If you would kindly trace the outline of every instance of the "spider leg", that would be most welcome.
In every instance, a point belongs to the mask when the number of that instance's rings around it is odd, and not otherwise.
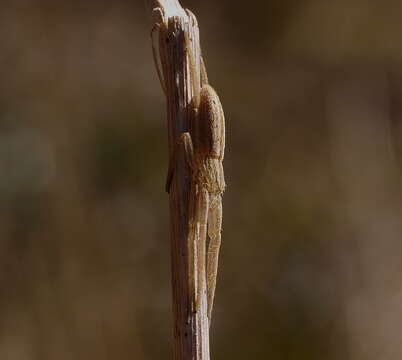
[[[200,58],[200,63],[201,81],[201,89],[204,85],[208,85],[209,83],[208,77],[205,64],[203,57],[202,55]]]
[[[198,311],[200,308],[204,281],[205,281],[205,270],[206,250],[207,228],[208,217],[209,201],[209,195],[208,191],[204,187],[197,185],[196,207],[197,233],[198,236],[195,238],[197,271],[197,280],[196,303],[196,310]]]
[[[211,195],[211,203],[208,215],[208,233],[209,241],[207,257],[207,266],[206,270],[207,278],[207,300],[209,325],[211,322],[211,318],[215,293],[217,276],[219,252],[221,243],[222,214],[222,203],[221,194]]]
[[[156,49],[155,38],[154,34],[158,31],[160,31],[161,24],[157,23],[153,26],[153,27],[150,34],[151,38],[153,57],[159,80],[161,84],[161,86],[165,95],[167,95],[166,87],[164,79],[162,75],[162,73],[160,65],[158,59],[160,59],[160,57],[158,54]]]

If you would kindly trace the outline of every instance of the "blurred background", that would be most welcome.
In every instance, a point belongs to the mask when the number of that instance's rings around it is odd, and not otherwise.
[[[211,82],[220,94],[227,120],[226,183],[223,241],[211,339],[212,359],[264,359],[287,360],[317,359],[392,360],[402,358],[402,227],[401,178],[402,152],[402,1],[398,0],[276,0],[247,2],[181,0],[199,19],[204,56]],[[165,100],[154,68],[149,33],[153,23],[148,0],[106,1],[2,0],[0,23],[0,360],[121,359],[167,359],[172,357],[172,315],[168,226],[168,199],[164,187],[167,165],[167,137]]]

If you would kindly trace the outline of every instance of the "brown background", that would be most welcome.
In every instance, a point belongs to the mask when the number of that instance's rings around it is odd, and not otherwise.
[[[402,1],[322,0],[285,0],[237,1],[183,1],[198,17],[209,79],[220,94],[227,120],[226,178],[228,185],[224,200],[223,243],[211,343],[213,359],[344,360],[396,360],[402,357],[402,242],[401,204],[402,126]],[[172,355],[172,328],[167,196],[164,192],[167,158],[166,109],[152,59],[149,33],[153,20],[146,0],[118,1],[2,0],[0,18],[0,360],[122,359],[169,359]]]

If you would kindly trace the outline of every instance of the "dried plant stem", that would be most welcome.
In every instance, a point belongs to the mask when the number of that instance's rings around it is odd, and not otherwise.
[[[207,296],[205,272],[202,276],[201,289],[197,293],[202,295],[197,300],[199,307],[195,312],[194,303],[196,289],[190,285],[189,273],[196,273],[198,268],[198,262],[195,244],[188,244],[189,208],[188,203],[190,194],[191,173],[183,152],[178,152],[174,160],[175,166],[175,172],[170,189],[170,229],[173,299],[174,333],[174,360],[209,360],[209,327],[207,315]],[[200,82],[200,58],[199,29],[195,16],[181,7],[177,0],[157,0],[155,5],[160,17],[159,21],[153,31],[153,35],[159,34],[158,47],[160,63],[156,62],[156,67],[161,66],[160,77],[167,101],[169,154],[172,160],[177,142],[181,134],[189,130],[190,102],[194,95],[194,91],[199,92]],[[186,46],[190,42],[194,63],[190,64]]]

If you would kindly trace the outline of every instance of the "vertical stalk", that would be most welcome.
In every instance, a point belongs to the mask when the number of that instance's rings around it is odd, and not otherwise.
[[[185,154],[178,152],[174,160],[175,171],[169,197],[170,207],[170,232],[173,302],[174,334],[174,360],[209,360],[209,328],[207,314],[206,283],[204,271],[203,276],[199,311],[195,312],[193,301],[196,289],[189,286],[189,269],[196,271],[198,262],[195,252],[196,246],[188,243],[189,205],[191,173],[185,158]],[[159,36],[159,56],[162,69],[162,83],[166,93],[167,105],[168,138],[170,159],[173,159],[173,154],[177,141],[182,133],[189,130],[190,103],[194,95],[194,91],[199,92],[200,76],[200,55],[199,30],[195,16],[181,7],[177,0],[156,0],[156,6],[160,9]],[[191,66],[187,51],[192,52],[195,63]],[[186,49],[185,38],[190,39],[191,49]]]

